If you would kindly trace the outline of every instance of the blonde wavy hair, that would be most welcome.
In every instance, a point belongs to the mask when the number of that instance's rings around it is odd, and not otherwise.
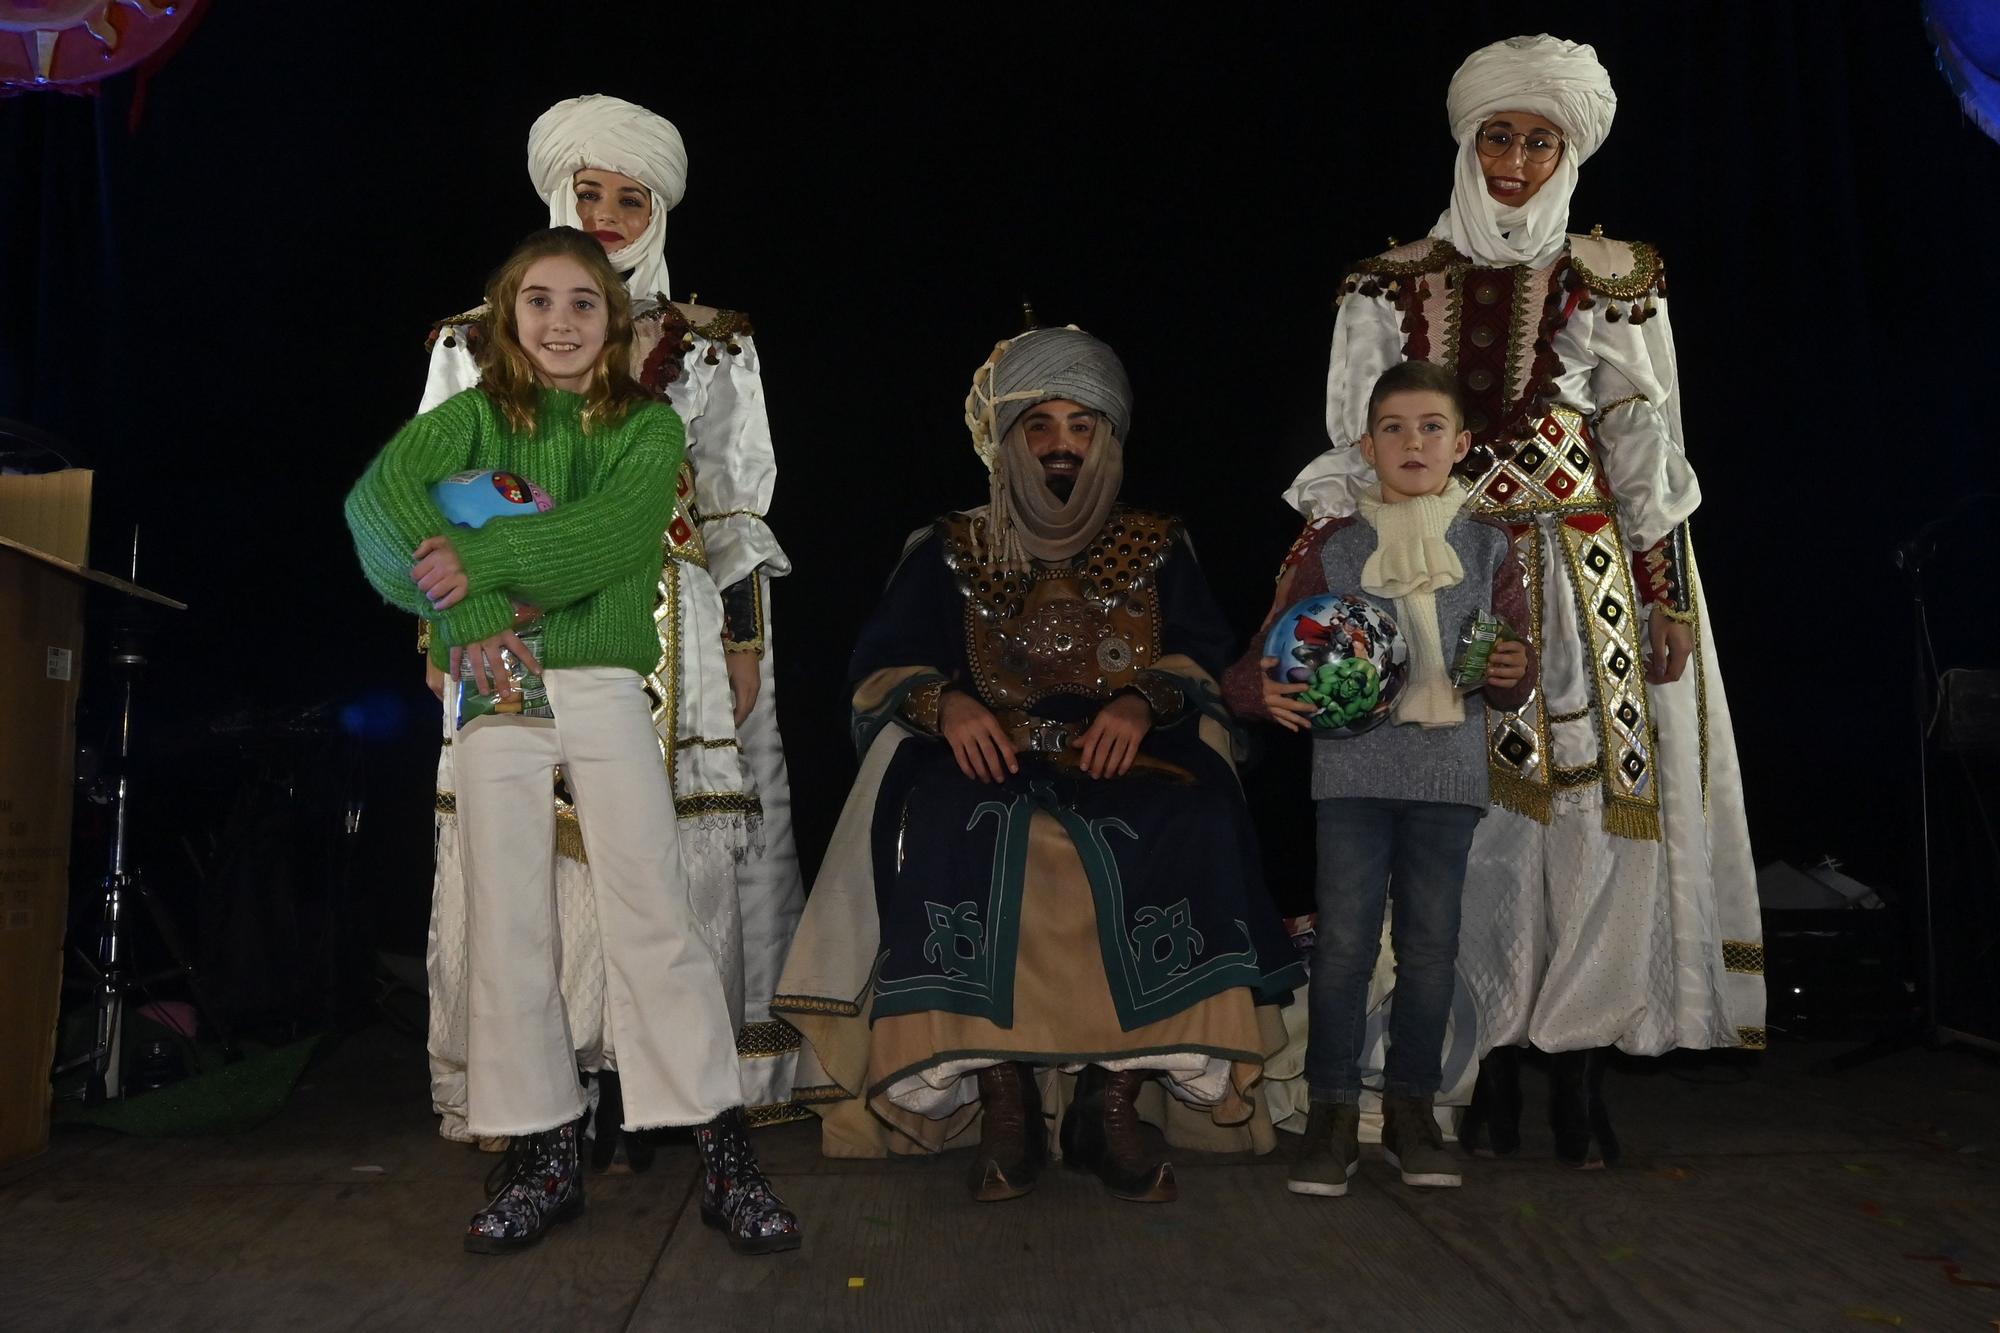
[[[592,367],[582,419],[585,432],[621,423],[633,408],[655,398],[635,380],[630,368],[633,328],[630,298],[618,273],[611,266],[600,243],[578,229],[564,226],[533,233],[519,245],[487,282],[487,334],[478,352],[482,391],[497,405],[511,428],[524,435],[535,431],[538,394],[543,385],[540,373],[520,340],[516,306],[528,270],[541,259],[560,256],[578,261],[603,296],[607,315],[605,341]]]

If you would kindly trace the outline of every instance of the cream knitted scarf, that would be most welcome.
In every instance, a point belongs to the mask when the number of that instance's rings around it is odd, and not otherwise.
[[[1393,598],[1397,622],[1409,653],[1409,678],[1395,705],[1395,722],[1433,727],[1457,726],[1466,717],[1461,697],[1447,677],[1435,599],[1435,592],[1458,585],[1465,578],[1462,563],[1444,535],[1469,493],[1454,480],[1441,494],[1390,503],[1384,501],[1379,483],[1359,496],[1359,514],[1376,531],[1377,546],[1362,568],[1361,585],[1371,595]]]

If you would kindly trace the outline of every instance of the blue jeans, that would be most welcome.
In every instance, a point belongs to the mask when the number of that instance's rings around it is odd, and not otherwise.
[[[1317,926],[1310,983],[1310,1030],[1305,1070],[1312,1099],[1352,1103],[1359,1100],[1369,991],[1379,949],[1385,899],[1393,901],[1391,940],[1396,962],[1384,1083],[1385,1094],[1432,1098],[1440,1087],[1442,1048],[1453,995],[1462,890],[1470,845],[1483,809],[1465,805],[1403,800],[1348,798],[1317,801]]]

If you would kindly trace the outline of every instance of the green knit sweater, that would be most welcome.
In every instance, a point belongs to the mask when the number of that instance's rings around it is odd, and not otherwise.
[[[546,668],[617,666],[648,674],[657,664],[661,652],[652,616],[662,560],[662,537],[675,512],[675,481],[685,452],[685,428],[673,408],[661,402],[638,406],[616,427],[583,431],[581,395],[542,389],[533,435],[516,434],[486,394],[467,389],[410,421],[376,457],[346,499],[345,512],[367,578],[389,603],[432,622],[432,660],[444,666],[449,648],[481,641],[512,627],[516,599],[544,611],[542,665]],[[431,487],[458,471],[506,470],[540,485],[557,503],[552,512],[490,520],[476,530],[449,525],[431,498]],[[415,547],[434,534],[448,537],[468,573],[469,595],[445,612],[436,611],[410,577]]]

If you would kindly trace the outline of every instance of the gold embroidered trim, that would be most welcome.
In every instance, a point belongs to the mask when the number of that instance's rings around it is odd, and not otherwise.
[[[692,332],[712,342],[726,343],[731,339],[755,335],[751,319],[746,313],[732,310],[719,310],[714,318],[704,324],[688,326]]]
[[[1765,971],[1765,948],[1762,942],[1723,940],[1723,956],[1726,971],[1762,975]]]
[[[735,738],[711,739],[700,737],[689,737],[676,740],[675,749],[700,748],[710,750],[736,748],[739,743]]]
[[[1513,272],[1514,299],[1509,324],[1509,342],[1503,368],[1502,413],[1507,412],[1520,396],[1522,377],[1533,373],[1537,323],[1533,316],[1536,307],[1546,296],[1545,285],[1531,281],[1526,267],[1517,267]]]
[[[1489,715],[1489,786],[1492,799],[1504,808],[1545,825],[1553,821],[1553,794],[1543,766],[1552,751],[1542,692],[1538,688],[1519,710]],[[1543,641],[1543,535],[1539,524],[1529,523],[1513,538],[1516,559],[1525,574],[1530,612],[1529,641],[1539,644]]]
[[[779,1057],[797,1052],[801,1047],[801,1037],[797,1030],[780,1019],[770,1019],[746,1024],[737,1036],[736,1047],[738,1056],[745,1059]]]
[[[704,524],[734,517],[748,516],[762,519],[766,515],[761,511],[744,508],[739,508],[700,516],[697,521]]]
[[[1551,716],[1550,722],[1554,724],[1562,724],[1584,720],[1590,715],[1590,711],[1588,707],[1572,712]]]
[[[587,865],[588,861],[578,816],[573,808],[566,805],[558,809],[556,815],[554,845],[556,855]]]
[[[1590,418],[1590,423],[1593,429],[1603,422],[1612,412],[1631,405],[1651,402],[1645,394],[1634,393],[1618,399],[1598,409]]]
[[[451,316],[436,321],[431,327],[426,337],[426,345],[427,349],[448,329],[465,326],[484,326],[489,313],[489,307],[484,301],[474,307]]]
[[[836,1084],[827,1084],[801,1088],[795,1086],[792,1096],[793,1102],[801,1107],[809,1105],[852,1099],[852,1095]]]
[[[1767,1029],[1763,1027],[1738,1026],[1737,1032],[1739,1043],[1745,1049],[1761,1051],[1768,1048]]]
[[[657,585],[658,598],[653,616],[662,653],[645,682],[652,705],[651,712],[657,733],[663,738],[678,738],[678,678],[681,668],[682,609],[680,599],[680,572],[670,561],[663,566]],[[668,774],[670,790],[676,790],[677,770],[677,747],[662,739],[661,746]]]
[[[455,816],[457,812],[455,792],[447,791],[438,791],[435,797],[435,813],[442,815],[448,815]]]
[[[1355,265],[1354,272],[1373,276],[1408,277],[1443,271],[1451,266],[1470,264],[1470,259],[1458,253],[1450,243],[1440,238],[1431,238],[1430,248],[1423,255],[1411,260],[1390,259],[1387,254],[1374,256]]]
[[[746,1127],[756,1129],[813,1118],[813,1112],[794,1101],[765,1107],[747,1108],[744,1113]]]
[[[1527,573],[1532,641],[1541,643],[1546,590],[1542,581],[1544,530],[1553,536],[1563,559],[1592,672],[1589,713],[1599,740],[1598,777],[1604,792],[1603,828],[1616,836],[1655,841],[1661,837],[1657,766],[1658,740],[1644,683],[1644,656],[1631,561],[1608,498],[1597,492],[1597,448],[1579,412],[1558,404],[1507,461],[1498,460],[1475,483],[1472,507],[1515,526],[1516,556]],[[1489,716],[1489,764],[1495,801],[1543,824],[1553,818],[1552,793],[1562,783],[1548,767],[1553,753],[1543,695],[1538,690],[1520,710]],[[1590,532],[1566,520],[1584,513],[1604,519]]]
[[[428,656],[432,641],[432,626],[429,621],[420,619],[417,640],[417,651]]]
[[[1603,773],[1602,765],[1596,763],[1578,766],[1558,766],[1553,769],[1552,780],[1557,787],[1568,789],[1594,785],[1602,779]]]
[[[1445,325],[1442,346],[1446,355],[1445,366],[1456,377],[1459,371],[1460,352],[1462,341],[1463,304],[1465,294],[1464,265],[1468,264],[1453,251],[1451,262],[1458,264],[1453,279],[1448,282],[1445,306]]]
[[[727,814],[762,815],[761,802],[757,796],[738,792],[709,792],[692,794],[675,800],[676,814],[681,818],[712,814]]]
[[[771,1009],[793,1012],[821,1014],[840,1017],[857,1017],[860,1012],[859,1004],[849,1001],[842,1001],[820,997],[780,994],[773,997]]]
[[[1635,300],[1655,291],[1663,266],[1659,253],[1651,244],[1635,241],[1630,243],[1634,264],[1631,272],[1618,278],[1609,278],[1593,273],[1577,258],[1574,246],[1570,248],[1570,263],[1575,272],[1594,293],[1615,299]]]
[[[1467,506],[1475,512],[1513,525],[1544,516],[1616,515],[1615,501],[1605,490],[1600,477],[1599,446],[1586,421],[1576,409],[1558,403],[1550,407],[1531,435],[1520,439],[1507,458],[1494,457],[1481,473],[1467,478],[1471,493]]]
[[[705,570],[709,567],[703,538],[699,526],[704,520],[696,502],[695,470],[692,458],[685,458],[676,479],[676,511],[662,539],[664,559],[696,566]]]
[[[1578,623],[1588,637],[1603,777],[1605,830],[1619,836],[1656,842],[1660,837],[1656,734],[1644,682],[1644,661],[1629,560],[1623,558],[1622,540],[1614,524],[1587,534],[1565,524],[1557,526],[1575,599]]]

